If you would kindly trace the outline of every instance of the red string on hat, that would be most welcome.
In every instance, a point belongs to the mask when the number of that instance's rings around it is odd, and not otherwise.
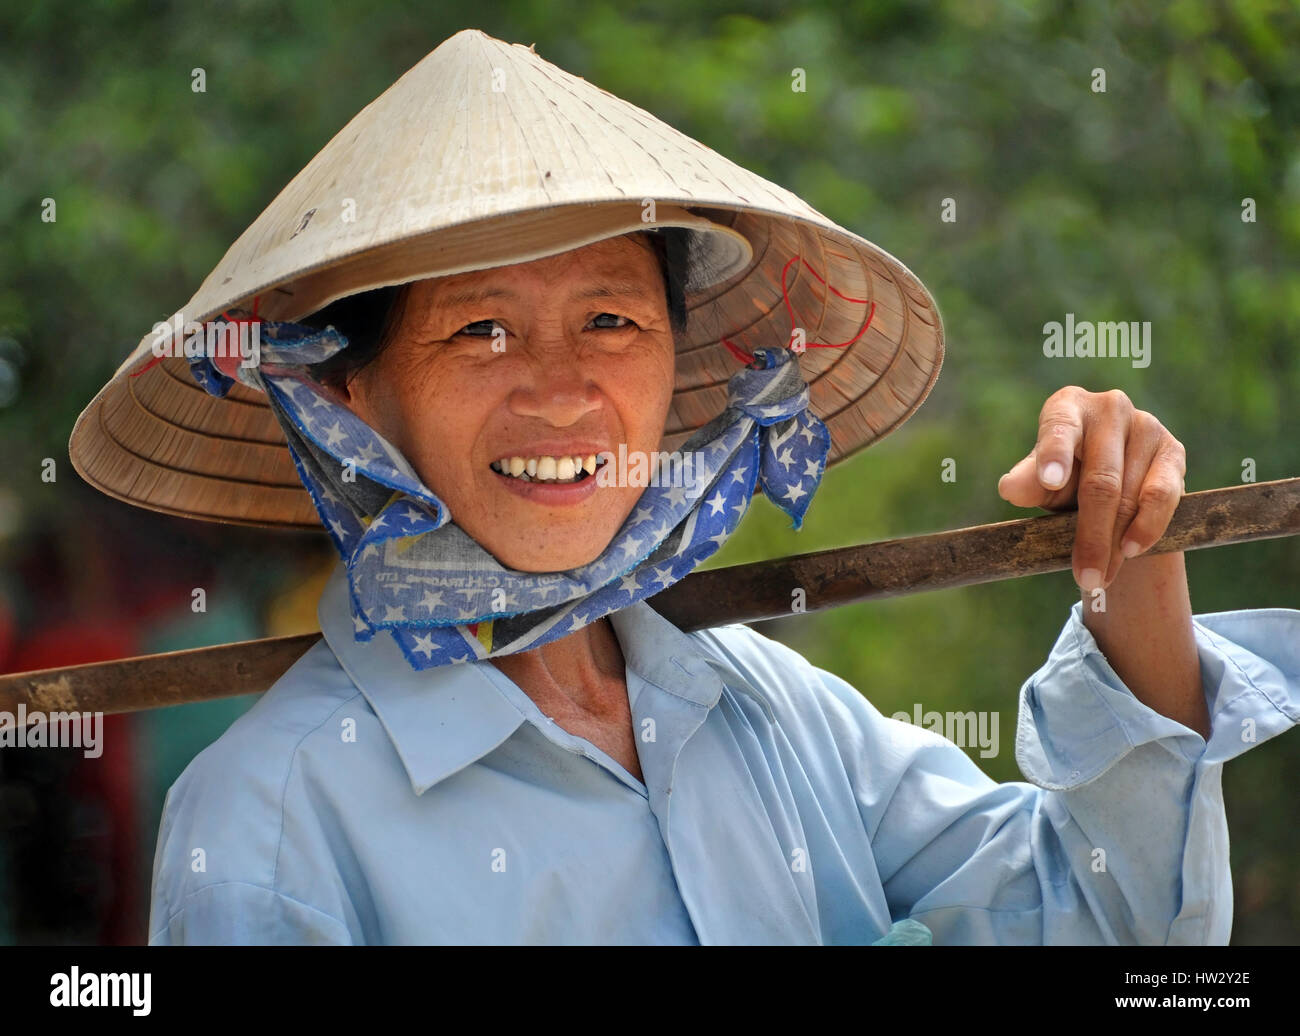
[[[795,315],[786,284],[787,274],[790,267],[797,260],[801,261],[808,271],[830,291],[847,301],[871,305],[865,324],[854,337],[842,343],[807,343],[805,348],[825,347],[830,348],[843,348],[856,342],[870,327],[877,305],[873,300],[852,298],[843,294],[828,283],[800,255],[794,255],[783,267],[781,279],[782,295],[791,320],[791,339],[795,330]],[[756,357],[724,337],[719,340],[737,360],[747,364],[752,363]]]
[[[243,324],[256,322],[258,318],[258,307],[260,300],[260,296],[255,296],[253,302],[252,317],[246,320],[238,319],[230,317],[228,311],[223,311],[221,315],[226,320],[239,326]],[[153,367],[165,357],[156,355],[151,361],[139,370],[131,373],[129,377],[137,377]],[[206,334],[206,324],[213,322],[209,321],[204,324]]]

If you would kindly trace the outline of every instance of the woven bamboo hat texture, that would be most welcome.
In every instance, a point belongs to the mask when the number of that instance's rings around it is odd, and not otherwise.
[[[631,104],[549,63],[528,47],[466,29],[446,40],[349,122],[294,178],[236,241],[173,321],[209,321],[228,311],[254,309],[267,320],[299,321],[343,296],[393,284],[537,259],[649,226],[689,228],[688,327],[677,343],[676,385],[662,448],[673,450],[727,405],[727,384],[745,350],[790,344],[795,326],[807,337],[798,361],[810,387],[811,407],[830,429],[830,465],[871,444],[902,424],[921,404],[937,377],[944,353],[941,318],[927,289],[897,258],[823,216],[792,193],[744,169]],[[193,380],[185,355],[155,356],[152,328],[80,415],[70,438],[71,463],[88,483],[131,504],[186,517],[265,527],[320,530],[320,521],[297,474],[279,426],[261,393],[238,382],[224,399],[211,396]]]

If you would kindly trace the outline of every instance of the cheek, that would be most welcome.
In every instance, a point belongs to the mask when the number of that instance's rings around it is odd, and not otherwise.
[[[616,387],[612,390],[627,421],[643,435],[652,436],[657,445],[672,398],[676,375],[675,353],[669,345],[657,344],[654,348],[631,353],[619,359],[617,366],[605,383]]]
[[[398,355],[393,357],[367,381],[363,404],[368,412],[361,415],[392,443],[415,468],[427,486],[440,496],[463,475],[462,467],[468,464],[468,447],[475,425],[474,409],[486,398],[483,392],[475,390],[453,366],[439,365],[431,356],[411,357]]]

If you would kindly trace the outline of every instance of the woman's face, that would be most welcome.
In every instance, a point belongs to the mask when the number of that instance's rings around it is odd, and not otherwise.
[[[401,323],[387,347],[342,390],[343,402],[402,451],[424,482],[449,508],[454,522],[506,567],[529,572],[565,571],[590,562],[604,550],[637,502],[642,486],[598,485],[596,477],[578,470],[579,481],[566,481],[570,465],[605,451],[657,451],[665,425],[675,379],[675,352],[660,269],[653,251],[639,236],[623,236],[532,262],[417,282],[410,287]],[[510,458],[523,465],[524,479],[510,475]],[[505,460],[505,474],[493,464]]]

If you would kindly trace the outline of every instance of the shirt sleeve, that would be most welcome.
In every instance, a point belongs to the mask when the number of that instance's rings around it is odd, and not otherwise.
[[[201,887],[188,895],[179,909],[160,920],[156,915],[152,920],[158,927],[150,934],[149,945],[350,945],[352,941],[346,926],[340,921],[271,889],[240,882],[225,882]]]
[[[865,724],[853,783],[892,917],[916,919],[931,929],[935,944],[1225,944],[1231,931],[1232,895],[1221,773],[1222,763],[1300,722],[1300,610],[1264,609],[1207,614],[1192,619],[1211,724],[1209,739],[1139,702],[1111,668],[1082,619],[1082,602],[1077,602],[1044,666],[1021,686],[1015,747],[1017,761],[1028,782],[994,783],[960,748],[926,729],[884,717],[844,681],[819,669],[823,684]]]
[[[260,724],[244,723],[259,739],[224,737],[198,754],[169,790],[164,801],[153,865],[148,941],[150,945],[345,945],[361,941],[360,929],[347,923],[349,903],[321,823],[313,811],[286,801],[293,755],[276,749],[271,739],[282,728],[250,714]]]

